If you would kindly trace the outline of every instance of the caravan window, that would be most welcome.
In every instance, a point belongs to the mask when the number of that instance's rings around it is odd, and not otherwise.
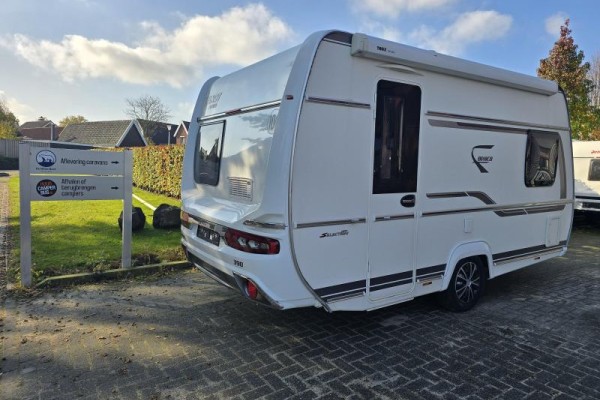
[[[588,178],[589,181],[600,181],[600,159],[592,159],[590,162],[590,166]]]
[[[373,194],[415,192],[417,184],[418,146],[419,138],[421,97],[421,89],[417,86],[383,80],[378,82],[377,91],[376,120],[375,133],[373,177]]]
[[[222,151],[222,146],[225,127],[225,121],[201,126],[199,132],[197,152],[195,159],[194,172],[194,176],[196,183],[205,184],[216,186],[218,183],[221,159]]]
[[[526,149],[525,166],[525,183],[527,187],[535,187],[552,186],[555,180],[556,176],[558,156],[559,152],[560,140],[558,133],[552,132],[529,131],[528,136]]]

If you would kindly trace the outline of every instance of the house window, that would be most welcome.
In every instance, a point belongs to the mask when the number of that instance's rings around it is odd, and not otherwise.
[[[527,187],[537,187],[552,186],[556,177],[557,166],[560,142],[560,136],[554,132],[529,131],[526,148],[525,167],[525,183]]]
[[[196,183],[205,184],[216,186],[218,184],[222,151],[222,146],[225,127],[225,121],[215,123],[201,126],[199,130],[199,134],[197,152],[195,157],[194,172],[194,176]]]
[[[383,80],[378,82],[377,91],[377,101],[374,152],[373,181],[373,194],[415,192],[417,184],[418,147],[419,139],[421,94],[421,89],[417,86]]]

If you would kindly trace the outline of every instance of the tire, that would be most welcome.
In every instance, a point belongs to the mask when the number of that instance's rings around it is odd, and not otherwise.
[[[463,312],[472,309],[484,292],[487,275],[485,268],[479,257],[470,257],[459,261],[456,266],[453,273],[448,287],[445,291],[441,293],[439,298],[443,307],[455,312]]]

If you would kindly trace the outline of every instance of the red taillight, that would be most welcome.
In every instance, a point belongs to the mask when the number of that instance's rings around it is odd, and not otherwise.
[[[280,244],[277,240],[247,233],[233,229],[228,229],[225,234],[225,241],[229,246],[244,252],[260,254],[278,254],[280,250]]]
[[[246,283],[246,288],[247,294],[250,299],[256,300],[258,296],[258,289],[254,283],[252,281],[248,280]]]

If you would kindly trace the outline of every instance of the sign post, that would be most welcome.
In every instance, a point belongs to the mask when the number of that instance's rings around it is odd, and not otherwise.
[[[29,178],[30,173],[29,169],[30,165],[29,160],[29,144],[20,143],[19,148],[19,158],[20,190],[20,243],[21,251],[20,255],[21,277],[21,284],[26,287],[31,287],[31,207],[29,186],[27,182]]]
[[[122,268],[131,268],[132,206],[132,169],[133,159],[131,151],[115,152],[32,147],[29,143],[21,143],[19,148],[20,194],[21,281],[23,286],[27,287],[31,286],[31,201],[97,200],[123,199],[122,249]]]

